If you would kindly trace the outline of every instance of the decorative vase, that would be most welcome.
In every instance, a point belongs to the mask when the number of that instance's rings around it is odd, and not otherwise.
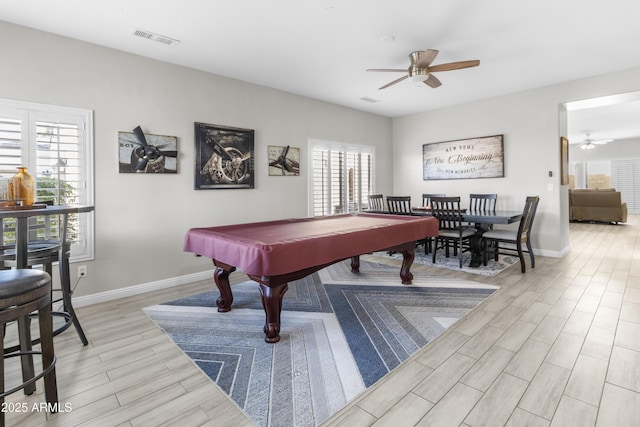
[[[13,198],[14,200],[21,201],[23,205],[28,206],[33,205],[35,197],[35,186],[33,177],[27,172],[27,168],[22,166],[17,168],[19,172],[12,178]]]

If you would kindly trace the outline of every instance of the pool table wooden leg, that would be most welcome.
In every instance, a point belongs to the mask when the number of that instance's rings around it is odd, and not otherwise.
[[[401,252],[403,256],[403,260],[401,268],[400,273],[402,284],[408,285],[412,284],[413,275],[410,271],[410,268],[414,260],[415,254],[414,256],[414,251],[413,246],[412,248],[403,250]]]
[[[214,279],[220,293],[220,295],[216,301],[218,308],[218,312],[227,312],[231,310],[231,306],[233,301],[233,297],[229,281],[229,274],[235,271],[237,267],[235,267],[220,263],[214,260],[214,265],[216,265],[216,269],[214,273]]]
[[[266,316],[265,324],[263,329],[266,335],[265,340],[268,343],[277,343],[280,339],[279,333],[281,320],[280,319],[283,297],[288,288],[287,282],[273,286],[268,286],[263,283],[259,283],[259,286],[262,298],[262,302]]]
[[[414,247],[415,249],[415,242],[407,242],[407,243],[390,248],[387,249],[394,252],[399,252],[403,254],[403,259],[401,268],[400,273],[402,284],[408,285],[412,284],[413,275],[410,271],[410,268],[414,260],[415,254]]]
[[[355,273],[359,272],[360,264],[360,259],[359,255],[357,256],[355,256],[351,257],[351,271]]]

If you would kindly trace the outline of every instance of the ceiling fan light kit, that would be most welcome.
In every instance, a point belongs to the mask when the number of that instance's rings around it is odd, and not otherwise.
[[[428,75],[424,74],[415,74],[410,77],[410,79],[411,81],[417,83],[421,83],[428,79]]]
[[[366,71],[375,72],[406,72],[407,74],[379,88],[381,90],[400,82],[408,78],[410,81],[418,83],[422,82],[426,85],[435,88],[439,87],[441,84],[440,80],[432,74],[433,72],[448,71],[479,66],[480,60],[472,60],[440,64],[434,66],[430,66],[438,54],[439,50],[429,49],[423,51],[415,51],[409,54],[410,62],[408,69],[369,69]]]
[[[595,146],[597,145],[604,145],[608,143],[613,141],[613,139],[593,140],[590,138],[590,134],[588,133],[586,134],[586,138],[579,146],[579,148],[586,150],[591,150],[597,147]]]

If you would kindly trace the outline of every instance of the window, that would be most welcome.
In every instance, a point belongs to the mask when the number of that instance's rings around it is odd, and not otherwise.
[[[610,186],[621,192],[622,199],[627,205],[629,214],[636,214],[640,213],[640,159],[628,159],[624,160],[611,160],[611,184]]]
[[[0,99],[0,179],[7,180],[17,173],[17,166],[26,166],[36,182],[36,201],[57,204],[93,204],[93,145],[92,112],[88,110],[4,100]],[[72,260],[93,259],[93,233],[92,214],[80,214],[69,216],[69,238],[72,242],[71,251]]]
[[[373,193],[374,171],[374,160],[375,148],[370,146],[363,146],[316,140],[310,140],[310,163],[312,171],[310,181],[309,213],[313,216],[320,216],[361,211],[364,207],[368,206],[368,196]]]

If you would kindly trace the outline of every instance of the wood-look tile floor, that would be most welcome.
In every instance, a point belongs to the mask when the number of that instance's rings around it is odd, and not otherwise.
[[[639,426],[640,418],[640,217],[632,215],[625,225],[570,224],[570,253],[562,259],[537,257],[535,270],[528,263],[526,275],[515,266],[493,278],[437,269],[439,274],[492,284],[502,287],[479,307],[335,415],[324,426],[565,426]],[[251,424],[241,411],[201,373],[141,311],[144,307],[210,289],[214,284],[202,282],[78,309],[90,345],[83,347],[72,329],[55,338],[60,402],[71,410],[48,416],[32,408],[44,401],[41,383],[32,397],[17,393],[8,397],[7,425],[36,426],[242,426]],[[20,371],[7,360],[8,381],[16,381]],[[233,281],[245,281],[245,276],[234,272]],[[414,265],[414,275],[429,267]],[[27,412],[15,411],[22,406]]]

